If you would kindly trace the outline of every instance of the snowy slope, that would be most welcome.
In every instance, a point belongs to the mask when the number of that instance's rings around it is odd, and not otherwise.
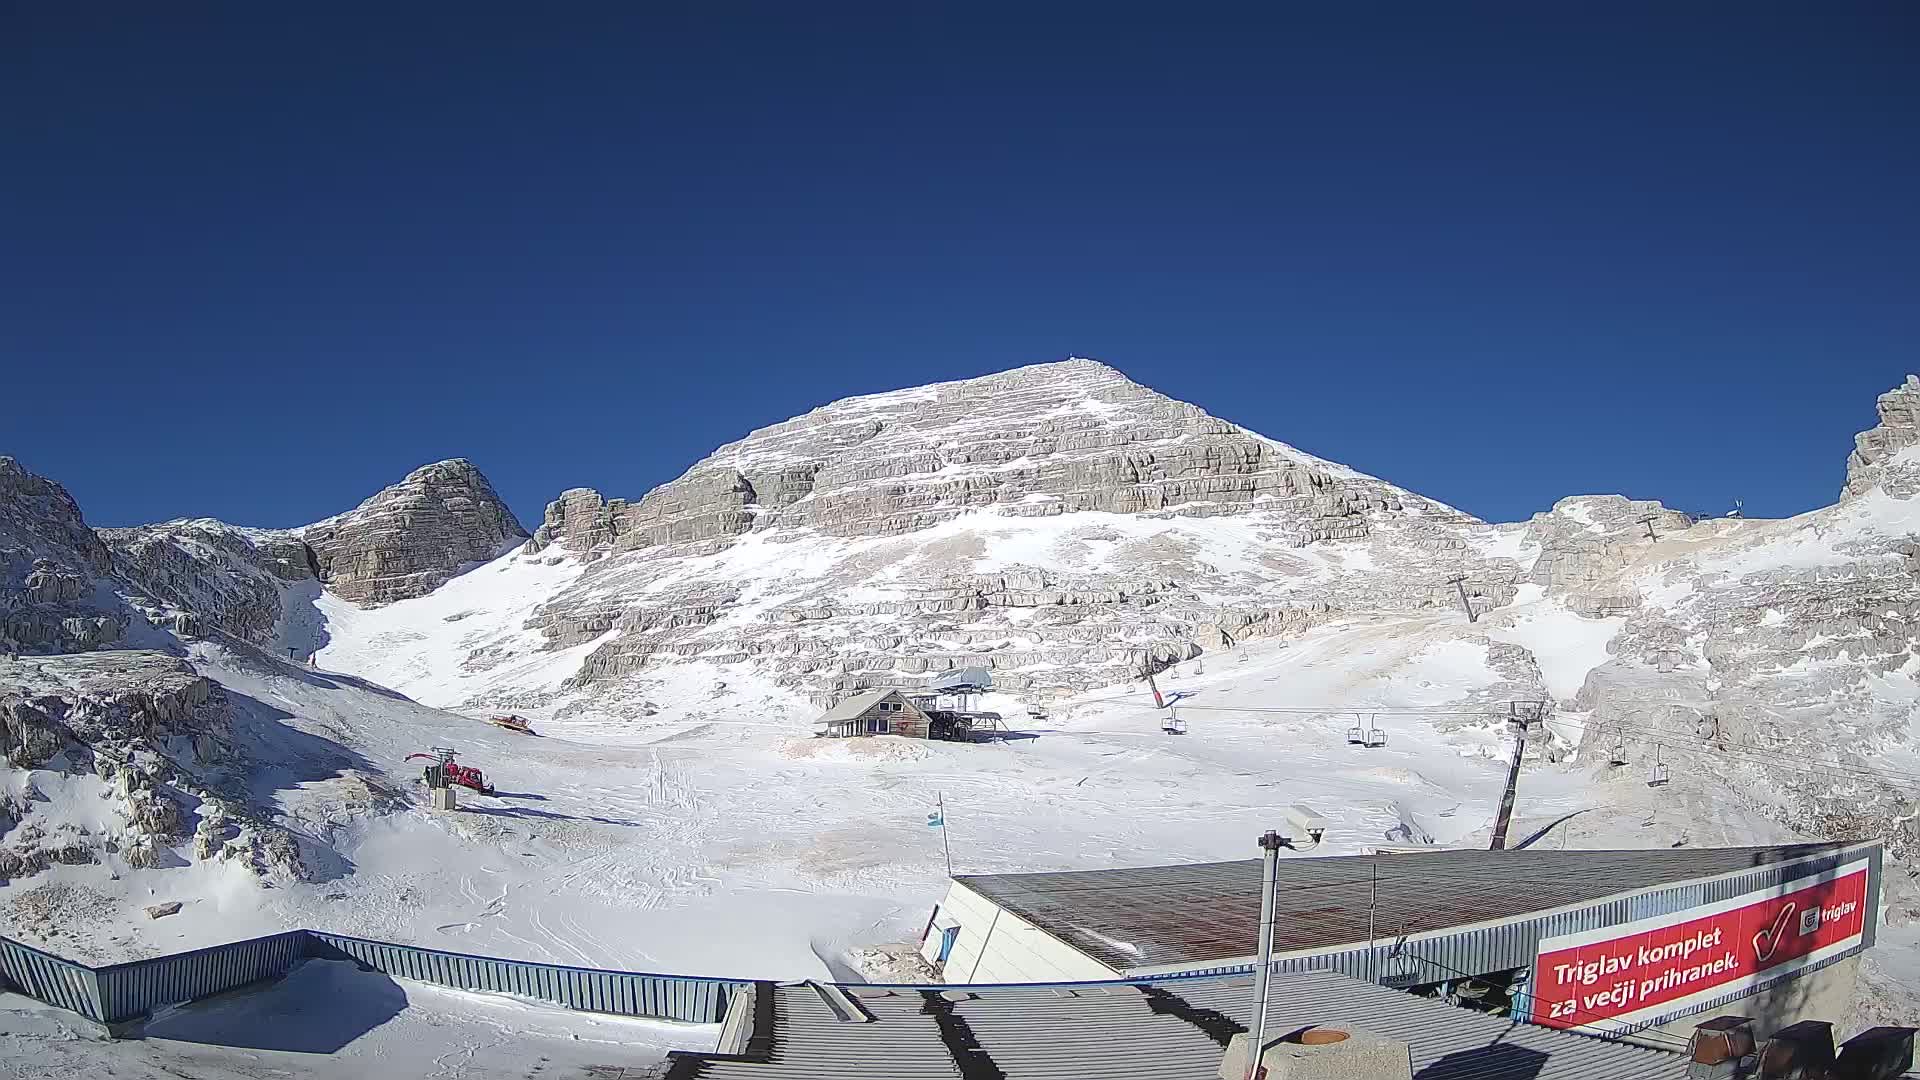
[[[1332,822],[1320,853],[1351,853],[1379,843],[1485,843],[1506,770],[1509,702],[1547,702],[1548,722],[1530,736],[1513,838],[1569,846],[1709,845],[1892,832],[1896,856],[1913,849],[1911,778],[1920,774],[1915,546],[1920,500],[1868,484],[1835,506],[1785,521],[1700,520],[1616,497],[1571,498],[1526,523],[1490,526],[1081,365],[989,385],[947,384],[840,402],[756,433],[632,504],[569,491],[531,542],[417,595],[366,607],[302,579],[223,569],[226,555],[279,541],[206,522],[172,523],[140,581],[121,586],[137,613],[125,641],[182,654],[231,701],[233,758],[215,763],[252,809],[302,841],[305,879],[274,880],[175,843],[169,865],[57,864],[0,887],[0,929],[96,960],[140,955],[296,925],[487,953],[588,965],[765,978],[857,975],[866,947],[915,938],[946,877],[940,836],[923,821],[943,798],[956,872],[1027,871],[1245,857],[1282,807],[1304,801]],[[914,685],[940,670],[987,665],[1020,738],[980,744],[810,738],[822,701],[865,685]],[[111,836],[120,795],[73,759],[7,772],[4,792],[33,803],[41,823]],[[500,788],[451,815],[428,813],[409,753],[450,745]],[[176,619],[218,599],[249,633],[185,633]],[[1179,702],[1187,733],[1171,736],[1137,676],[1149,670]],[[499,711],[529,716],[542,737],[519,736],[481,722]],[[1353,725],[1386,729],[1385,748],[1355,748],[1344,734]],[[1654,760],[1690,762],[1658,790],[1643,782]],[[181,549],[196,555],[189,589],[169,578]],[[141,906],[183,899],[181,914],[150,922]],[[1913,461],[1910,446],[1880,461],[1890,476]],[[311,667],[263,651],[292,645]]]

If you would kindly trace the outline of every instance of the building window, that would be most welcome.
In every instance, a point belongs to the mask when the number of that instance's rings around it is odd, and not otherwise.
[[[891,720],[886,717],[872,717],[867,720],[866,729],[868,734],[877,734],[881,735],[890,734]]]

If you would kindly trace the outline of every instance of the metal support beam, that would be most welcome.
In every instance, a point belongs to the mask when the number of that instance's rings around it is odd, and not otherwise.
[[[1467,575],[1457,575],[1449,579],[1449,583],[1456,586],[1463,609],[1467,615],[1470,623],[1477,622],[1477,615],[1471,603],[1463,584]]]
[[[1517,783],[1530,724],[1534,718],[1534,711],[1531,705],[1523,715],[1519,702],[1510,702],[1510,715],[1509,722],[1515,728],[1515,739],[1513,753],[1496,821],[1490,843],[1490,850],[1504,850],[1515,802]]]
[[[1255,979],[1255,1013],[1249,1069],[1246,1080],[1258,1080],[1264,1055],[1270,964],[1274,926],[1279,850],[1288,844],[1288,839],[1270,830],[1257,841],[1263,853],[1263,879],[1260,926]]]

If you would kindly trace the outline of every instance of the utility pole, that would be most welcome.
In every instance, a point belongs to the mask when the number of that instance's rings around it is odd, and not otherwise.
[[[1530,724],[1536,717],[1534,703],[1529,703],[1528,711],[1522,715],[1519,702],[1510,702],[1510,715],[1509,722],[1515,729],[1514,749],[1499,810],[1490,844],[1490,850],[1504,850],[1508,831],[1514,806],[1517,783]]]
[[[1655,517],[1651,514],[1638,520],[1646,527],[1648,537],[1650,541],[1657,541],[1657,536],[1655,532],[1654,525]]]
[[[1477,621],[1477,614],[1473,608],[1464,585],[1467,575],[1461,574],[1449,579],[1449,583],[1456,586],[1462,606],[1468,616],[1470,624]]]
[[[1264,1053],[1271,952],[1274,926],[1279,850],[1290,842],[1276,832],[1270,831],[1260,837],[1258,842],[1263,854],[1263,879],[1260,928],[1256,962],[1255,989],[1255,1018],[1247,1080],[1259,1080]]]
[[[1377,874],[1378,852],[1376,849],[1369,858],[1370,878],[1368,919],[1368,961],[1369,981],[1376,984],[1380,983],[1375,948],[1376,914],[1377,910]]]

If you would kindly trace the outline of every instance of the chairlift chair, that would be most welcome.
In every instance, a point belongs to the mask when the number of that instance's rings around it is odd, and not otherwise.
[[[1187,733],[1187,722],[1176,715],[1170,715],[1163,722],[1163,732],[1172,735],[1181,735]]]
[[[1655,750],[1655,758],[1650,768],[1648,783],[1649,788],[1666,785],[1669,781],[1669,767],[1661,761],[1658,746]]]
[[[1347,729],[1347,742],[1351,745],[1367,746],[1367,729],[1356,725]]]
[[[1386,746],[1388,741],[1387,734],[1383,728],[1373,727],[1368,730],[1365,745],[1369,748],[1378,748]]]
[[[1618,740],[1612,744],[1609,755],[1609,764],[1616,767],[1628,764],[1624,741]]]

